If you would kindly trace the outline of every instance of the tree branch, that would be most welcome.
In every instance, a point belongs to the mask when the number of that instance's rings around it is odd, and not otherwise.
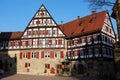
[[[102,8],[104,6],[113,6],[115,3],[111,1],[107,0],[87,0],[88,3],[89,1],[89,8],[93,10],[94,8],[94,10]]]

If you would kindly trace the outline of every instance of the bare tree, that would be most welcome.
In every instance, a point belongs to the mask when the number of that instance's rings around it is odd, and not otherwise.
[[[87,0],[85,1],[89,2],[89,7],[91,10],[95,10],[100,9],[103,7],[108,6],[113,6],[115,2],[115,0]]]

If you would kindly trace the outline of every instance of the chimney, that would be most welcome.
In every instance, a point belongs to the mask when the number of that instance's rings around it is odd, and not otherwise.
[[[92,10],[92,14],[96,13],[95,9],[93,12]]]
[[[63,27],[62,29],[64,32],[64,28],[63,21],[61,21],[61,26]]]
[[[77,16],[78,19],[80,19],[80,16]]]
[[[63,24],[63,21],[61,21],[61,24]]]

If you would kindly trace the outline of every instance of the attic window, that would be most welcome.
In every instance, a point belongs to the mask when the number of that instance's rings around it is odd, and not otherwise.
[[[89,22],[90,23],[94,22],[96,18],[97,17],[92,17]]]
[[[85,32],[83,31],[89,26],[84,26],[82,30],[81,31],[81,32]]]
[[[73,35],[75,33],[73,32],[70,34]]]
[[[82,20],[81,22],[80,20],[79,26],[81,26],[85,21],[86,20]]]

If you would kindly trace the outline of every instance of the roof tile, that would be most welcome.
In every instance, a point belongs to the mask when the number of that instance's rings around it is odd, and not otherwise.
[[[14,39],[20,39],[23,33],[24,32],[1,32],[0,35],[0,39],[4,40],[3,39],[5,40]]]

